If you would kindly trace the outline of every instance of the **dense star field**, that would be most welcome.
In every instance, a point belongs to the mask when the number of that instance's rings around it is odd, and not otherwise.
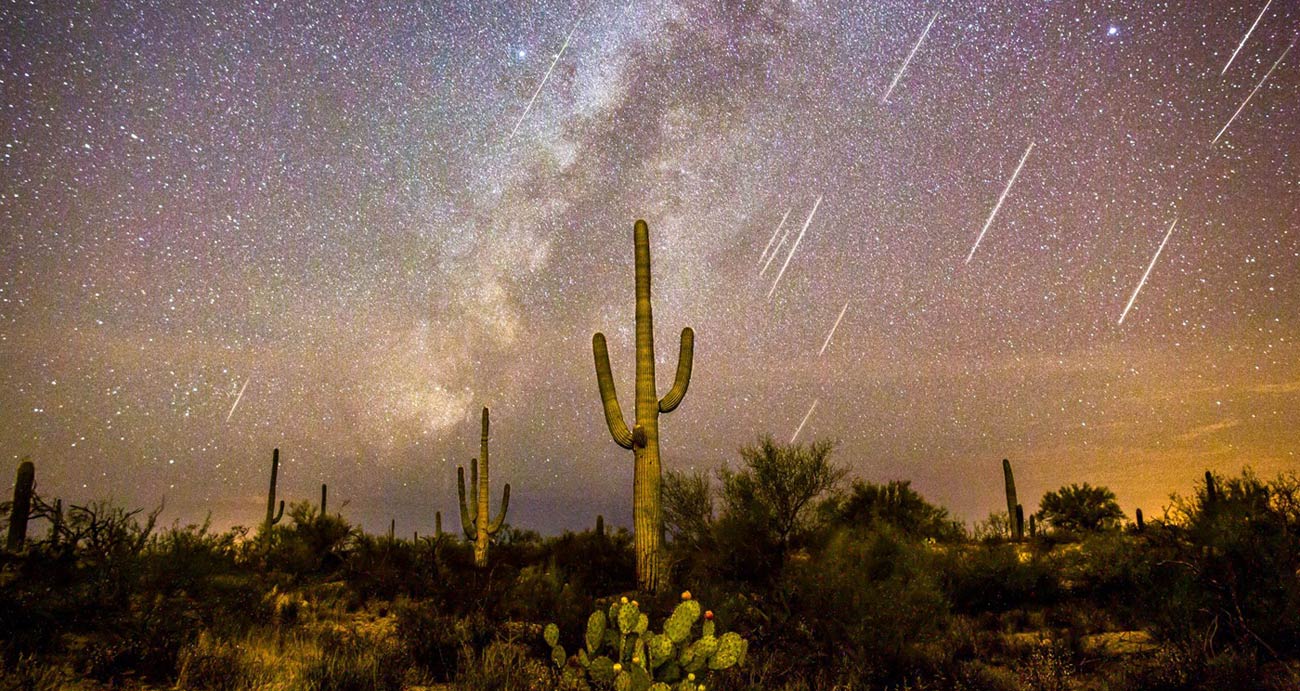
[[[596,514],[630,525],[632,456],[612,442],[602,417],[590,351],[593,331],[605,332],[625,411],[632,398],[632,221],[650,223],[661,394],[671,385],[681,327],[696,329],[695,375],[682,407],[660,421],[666,468],[718,468],[760,434],[839,439],[836,459],[869,480],[902,478],[967,520],[984,516],[1002,502],[1001,458],[1012,458],[1028,511],[1044,490],[1080,480],[1113,487],[1125,509],[1157,516],[1170,490],[1187,490],[1200,472],[1295,469],[1300,433],[1300,51],[1287,52],[1300,31],[1300,4],[1266,2],[707,2],[333,3],[245,3],[5,3],[0,10],[0,451],[6,478],[24,455],[38,462],[38,492],[73,502],[110,496],[132,507],[168,502],[162,519],[252,525],[261,517],[272,447],[281,448],[280,496],[308,500],[328,481],[332,504],[370,529],[430,532],[437,509],[455,530],[455,466],[477,454],[479,407],[493,409],[493,482],[513,484],[510,522],[546,532],[591,525]]]

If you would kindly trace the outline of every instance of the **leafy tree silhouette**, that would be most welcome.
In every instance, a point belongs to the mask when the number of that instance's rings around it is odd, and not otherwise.
[[[1046,493],[1041,500],[1038,515],[1039,521],[1046,521],[1055,529],[1070,532],[1097,532],[1115,527],[1124,516],[1112,491],[1107,488],[1084,483],[1070,485]]]

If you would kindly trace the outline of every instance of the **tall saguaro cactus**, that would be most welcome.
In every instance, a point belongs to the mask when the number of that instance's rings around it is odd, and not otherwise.
[[[674,385],[662,399],[657,398],[651,298],[651,272],[648,227],[644,220],[637,220],[634,227],[635,267],[635,332],[636,344],[634,425],[630,431],[624,420],[615,389],[604,335],[598,331],[593,337],[593,350],[598,383],[607,424],[615,443],[634,452],[634,534],[638,589],[657,592],[668,585],[661,577],[662,513],[661,500],[661,462],[659,452],[658,416],[673,410],[681,403],[688,389],[692,370],[694,333],[690,327],[684,328],[681,334],[678,366]]]
[[[1013,472],[1008,459],[1003,459],[1002,463],[1004,474],[1005,488],[1009,522],[1015,541],[1023,540],[1023,523],[1017,520],[1017,508],[1018,504]]]
[[[30,512],[33,493],[35,468],[33,463],[25,458],[19,465],[16,475],[8,534],[6,546],[9,551],[14,552],[21,550],[25,542],[27,526]]]
[[[475,566],[482,568],[487,565],[488,546],[492,537],[500,530],[507,512],[510,494],[510,484],[505,484],[499,512],[496,518],[489,522],[489,409],[485,406],[482,411],[480,458],[471,461],[471,499],[467,505],[463,466],[458,467],[458,493],[462,526],[467,538],[474,541]],[[478,473],[480,460],[482,473]]]
[[[266,513],[264,523],[267,531],[281,520],[284,510],[285,505],[283,499],[279,503],[279,507],[278,514],[275,510],[276,506],[276,495],[279,461],[279,450],[277,448],[273,450],[273,456],[269,489]]]

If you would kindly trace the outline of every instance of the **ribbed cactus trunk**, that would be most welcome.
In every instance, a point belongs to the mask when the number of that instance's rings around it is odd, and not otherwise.
[[[1010,528],[1013,538],[1018,541],[1023,539],[1023,522],[1017,520],[1017,508],[1018,504],[1015,484],[1012,469],[1008,459],[1002,459],[1003,466],[1006,498]]]
[[[281,520],[284,510],[284,501],[280,500],[278,513],[275,511],[276,507],[276,499],[279,459],[279,453],[278,448],[273,450],[273,457],[266,512],[264,521],[265,529],[269,532],[270,528]]]
[[[477,487],[476,532],[474,551],[475,565],[481,568],[487,566],[489,541],[494,530],[490,534],[487,518],[490,514],[489,499],[490,484],[489,479],[490,470],[489,455],[489,411],[485,406],[482,411],[481,426],[480,451],[480,464]]]
[[[23,460],[19,465],[16,475],[8,534],[6,546],[9,551],[14,552],[20,551],[25,543],[34,485],[34,464],[28,460]]]
[[[489,409],[484,407],[482,412],[480,458],[471,462],[471,498],[467,505],[465,493],[464,468],[458,466],[458,493],[463,531],[467,538],[474,541],[475,565],[480,568],[487,566],[489,542],[502,526],[507,512],[510,494],[510,484],[505,484],[499,514],[489,522],[490,509],[489,504]]]
[[[599,386],[607,424],[616,443],[634,452],[633,520],[638,588],[644,591],[660,591],[667,585],[661,577],[662,523],[661,486],[658,421],[659,413],[669,413],[679,405],[687,390],[691,373],[693,352],[693,332],[689,327],[682,331],[677,373],[673,388],[660,400],[656,392],[651,293],[651,271],[648,226],[642,219],[634,225],[635,273],[635,331],[636,343],[634,428],[629,432],[619,405],[609,363],[607,347],[603,333],[593,335],[593,350]]]

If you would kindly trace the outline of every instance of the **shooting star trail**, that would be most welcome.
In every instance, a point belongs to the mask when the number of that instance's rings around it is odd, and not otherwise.
[[[887,102],[887,100],[924,40],[928,34],[931,27],[939,15],[937,11],[932,18],[895,76],[882,99],[882,103]]]
[[[784,245],[788,239],[791,231],[788,228],[781,236],[775,247],[771,251],[766,260],[763,267],[760,271],[759,276],[762,277],[770,266],[774,259],[777,253]]]
[[[1263,77],[1216,136],[1212,142],[1211,147],[1215,145],[1257,92],[1264,84],[1269,77],[1285,58],[1295,44],[1294,40],[1266,73]]]
[[[793,445],[800,433],[811,416],[817,405],[818,401],[816,398],[809,410],[795,431],[789,443]]]
[[[1176,216],[1165,237],[1157,250],[1150,263],[1133,293],[1118,321],[1121,326],[1125,318],[1135,301],[1138,295],[1171,235],[1177,222],[1178,218]]]
[[[566,37],[559,51],[554,57],[548,69],[529,100],[523,112],[520,116],[507,139],[513,138],[515,134],[533,106],[537,98],[559,60],[569,45],[570,41],[580,22],[580,19],[573,27]]]
[[[819,351],[818,355],[820,356],[824,353],[844,316],[849,305],[849,300],[845,304],[827,336],[823,345]]]
[[[233,415],[244,394],[244,392],[251,378],[249,376],[241,388],[229,412],[225,421],[229,422]]]
[[[1031,152],[1035,144],[1031,141],[1005,188],[991,212],[976,240],[965,262],[969,264],[987,231],[993,222],[999,210],[1006,198]]]
[[[769,250],[775,251],[772,247],[773,243],[783,228],[792,210],[792,206],[784,215],[760,257],[757,263],[762,263],[767,256]]]
[[[817,210],[822,199],[820,195],[816,200],[814,205],[800,232],[791,248],[783,265],[779,271],[768,294],[768,299],[771,298],[780,280],[793,257],[801,240],[808,228]]]
[[[1225,74],[1239,52],[1245,44],[1252,33],[1267,11],[1273,0],[1268,0],[1258,16],[1241,40],[1239,44],[1232,54],[1221,72],[1221,76]]]

